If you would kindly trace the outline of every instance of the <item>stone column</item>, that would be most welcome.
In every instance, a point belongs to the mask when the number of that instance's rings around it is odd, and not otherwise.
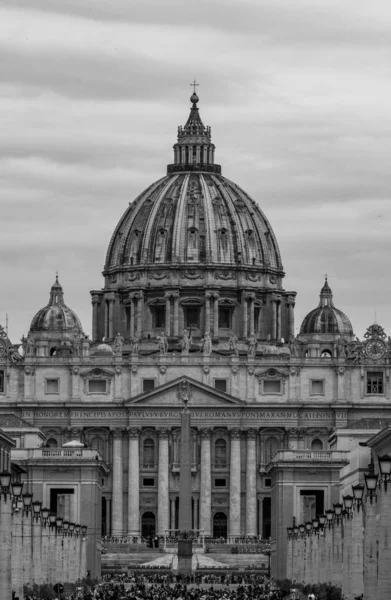
[[[251,428],[247,430],[246,472],[246,535],[251,536],[256,536],[257,532],[256,498],[256,436],[257,432],[256,429]]]
[[[14,511],[12,518],[12,554],[13,558],[11,567],[12,571],[12,588],[15,592],[15,596],[16,596],[23,600],[23,584],[25,581],[23,575],[23,543],[22,520],[22,512],[18,502],[18,506]],[[2,502],[4,498],[1,498],[0,502]],[[0,527],[3,525],[0,521]]]
[[[165,535],[165,530],[169,528],[169,458],[168,445],[169,429],[163,428],[158,428],[159,441],[159,452],[158,475],[158,504],[157,535]]]
[[[211,327],[211,317],[210,308],[211,294],[210,292],[206,292],[205,297],[205,325],[204,329],[205,333],[210,333]]]
[[[288,316],[289,314],[288,323],[288,338],[295,335],[294,326],[294,317],[295,297],[293,296],[288,296],[287,305],[288,303]]]
[[[40,584],[42,583],[41,564],[42,564],[41,559],[42,530],[41,523],[41,517],[33,515],[33,525],[32,529],[33,537],[33,559],[32,563],[33,569],[33,579],[34,583]]]
[[[107,299],[108,298],[105,298],[104,303],[104,337],[108,338],[109,336],[109,303]]]
[[[143,319],[144,299],[144,295],[142,291],[141,291],[137,293],[137,332],[136,334],[138,338],[142,338],[143,323]]]
[[[352,579],[351,592],[353,597],[358,597],[364,592],[363,569],[364,569],[363,556],[364,539],[363,530],[364,523],[363,518],[363,509],[356,507],[353,513],[352,518],[352,554],[351,565]]]
[[[12,597],[12,586],[11,569],[12,563],[11,559],[12,553],[12,522],[11,518],[12,504],[9,493],[6,497],[2,494],[0,500],[0,590],[2,600],[11,599]]]
[[[248,312],[247,299],[247,295],[244,291],[242,294],[242,334],[245,339],[247,339],[248,335]]]
[[[390,573],[391,557],[390,528],[391,502],[391,489],[385,483],[379,485],[379,526],[378,565],[378,575],[377,600],[389,600],[391,597],[391,571]]]
[[[129,447],[128,466],[129,470],[128,481],[128,534],[134,536],[140,536],[140,530],[139,499],[139,438],[140,430],[137,428],[132,428],[128,430],[129,442]]]
[[[172,530],[176,528],[175,526],[176,524],[176,518],[175,520],[176,515],[175,504],[176,500],[175,498],[171,498],[170,501],[170,529]]]
[[[272,340],[276,340],[277,336],[277,314],[276,295],[274,294],[273,293],[271,298],[272,304],[272,332],[271,336]]]
[[[206,536],[211,536],[211,438],[212,430],[208,428],[203,428],[200,433],[201,435],[201,463],[200,486],[200,529],[203,530]]]
[[[174,304],[173,311],[173,333],[174,337],[178,337],[179,335],[179,295],[180,297],[179,291],[175,291],[172,295]]]
[[[93,342],[98,341],[98,308],[100,301],[100,300],[99,296],[93,294],[92,299],[92,305],[93,309],[92,320],[92,340]]]
[[[114,336],[114,308],[115,296],[112,292],[111,294],[107,295],[108,309],[108,338],[113,340]]]
[[[171,337],[171,293],[166,291],[165,296],[165,332],[167,337]]]
[[[115,429],[113,433],[112,479],[112,532],[114,536],[118,536],[122,535],[124,530],[123,523],[123,450],[122,445],[123,429]]]
[[[378,569],[377,548],[378,535],[377,532],[378,525],[377,514],[377,500],[376,497],[366,501],[365,506],[365,524],[364,547],[364,573],[363,571],[364,597],[368,600],[376,600],[377,594],[377,573]]]
[[[336,585],[342,585],[343,580],[342,571],[342,521],[340,520],[334,522],[333,529],[333,565],[332,569],[333,573],[333,583]]]
[[[282,336],[281,333],[281,299],[279,299],[277,303],[277,333],[276,338],[280,341]]]
[[[23,549],[22,557],[23,563],[23,582],[32,584],[32,523],[31,510],[27,510],[23,512],[22,521]]]
[[[218,311],[219,293],[218,295],[217,293],[213,295],[214,301],[214,314],[213,331],[213,335],[214,337],[218,337],[219,326],[218,319]]]
[[[249,332],[250,334],[254,334],[254,306],[255,294],[250,294],[249,297],[249,307],[250,311],[249,326]]]
[[[135,305],[134,294],[130,294],[130,314],[129,333],[129,337],[132,338],[134,337],[135,327]]]
[[[229,514],[229,537],[233,538],[240,535],[241,531],[241,525],[240,521],[241,513],[240,499],[241,493],[241,488],[240,483],[241,473],[240,456],[241,432],[239,428],[230,429],[230,434],[231,438],[230,443],[230,481]]]
[[[351,569],[352,553],[352,518],[346,515],[343,522],[343,532],[342,557],[343,571],[342,592],[347,599],[351,600],[352,582],[352,573]]]
[[[197,530],[199,529],[199,501],[198,499],[194,499],[194,529]]]

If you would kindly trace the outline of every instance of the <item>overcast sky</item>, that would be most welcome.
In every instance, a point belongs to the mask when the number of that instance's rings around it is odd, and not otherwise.
[[[1,264],[0,323],[8,312],[10,337],[17,342],[38,309],[45,305],[57,269],[65,292],[65,302],[78,313],[87,334],[91,332],[90,290],[103,287],[101,273],[110,236],[127,205],[148,185],[165,174],[166,165],[172,161],[177,126],[187,121],[192,78],[199,82],[200,112],[204,123],[212,126],[212,137],[223,174],[244,188],[263,208],[277,236],[286,275],[284,288],[297,291],[296,326],[316,304],[326,271],[337,307],[347,314],[360,338],[376,317],[391,336],[391,202],[391,117],[391,1],[333,0],[2,0],[0,11],[0,187],[1,205],[0,248]]]

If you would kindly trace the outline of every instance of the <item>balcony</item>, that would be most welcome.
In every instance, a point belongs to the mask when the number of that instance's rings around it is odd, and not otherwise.
[[[30,459],[37,460],[62,460],[66,461],[71,460],[102,460],[97,450],[95,450],[84,448],[37,448],[33,449],[18,449],[12,450],[16,460],[26,460]]]
[[[272,466],[278,463],[295,463],[299,466],[304,466],[305,464],[312,463],[319,465],[320,463],[326,466],[330,465],[341,468],[349,463],[347,458],[348,452],[346,451],[320,450],[278,450],[272,457],[268,464],[260,464],[259,471],[263,473],[270,470]]]

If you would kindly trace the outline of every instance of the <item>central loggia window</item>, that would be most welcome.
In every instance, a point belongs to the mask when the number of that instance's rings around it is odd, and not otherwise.
[[[384,394],[383,372],[367,372],[367,394]]]

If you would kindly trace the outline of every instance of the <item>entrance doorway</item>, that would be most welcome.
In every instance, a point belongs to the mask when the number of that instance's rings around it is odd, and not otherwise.
[[[154,537],[156,529],[156,521],[154,513],[150,512],[146,512],[142,514],[141,525],[141,533],[142,537]]]
[[[213,537],[222,537],[226,539],[227,537],[227,517],[225,513],[219,512],[214,515],[213,520]]]

